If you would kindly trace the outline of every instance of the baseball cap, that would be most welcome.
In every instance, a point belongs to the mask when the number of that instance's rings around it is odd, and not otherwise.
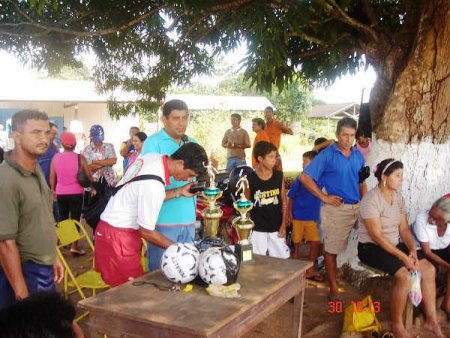
[[[97,124],[98,125],[93,125],[90,130],[90,136],[93,142],[102,142],[104,139],[104,132],[103,127]]]
[[[63,131],[65,132],[62,132],[60,138],[61,142],[64,147],[69,148],[75,147],[77,142],[76,139],[75,135],[72,133],[67,131]]]

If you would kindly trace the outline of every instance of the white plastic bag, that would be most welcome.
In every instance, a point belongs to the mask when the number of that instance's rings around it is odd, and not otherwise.
[[[420,304],[422,300],[421,283],[421,275],[419,271],[412,271],[411,274],[411,284],[409,293],[409,297],[411,301],[412,304],[416,307]]]

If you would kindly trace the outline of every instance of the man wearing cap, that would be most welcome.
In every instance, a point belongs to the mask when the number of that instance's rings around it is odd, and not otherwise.
[[[12,133],[15,145],[13,150],[5,154],[5,160],[0,167],[0,309],[17,300],[28,297],[29,294],[41,291],[55,291],[54,282],[60,282],[63,277],[64,269],[56,254],[56,235],[54,225],[55,221],[52,212],[52,197],[41,168],[37,163],[37,158],[46,152],[50,143],[50,129],[47,115],[37,111],[24,110],[14,114],[12,118]]]
[[[84,188],[79,183],[77,179],[78,170],[81,168],[91,183],[93,181],[86,160],[83,155],[74,152],[77,143],[75,135],[70,132],[64,131],[60,138],[64,151],[55,155],[51,163],[50,178],[50,184],[54,199],[57,203],[59,208],[60,222],[70,218],[77,221],[80,221],[82,209]],[[78,242],[73,242],[70,251],[73,256],[84,255],[84,250],[78,248]],[[95,194],[95,189],[90,192]]]
[[[314,195],[322,201],[322,205],[320,213],[321,223],[324,233],[325,265],[330,288],[329,301],[336,301],[340,300],[336,277],[337,273],[337,255],[346,249],[350,233],[356,222],[358,217],[360,200],[366,191],[366,186],[364,182],[360,182],[359,171],[363,168],[365,161],[363,156],[353,145],[356,132],[356,121],[351,118],[344,118],[338,121],[336,133],[338,143],[333,143],[317,155],[304,171],[300,178],[303,185]],[[318,187],[319,182],[325,188],[326,194]]]
[[[179,194],[180,188],[191,182],[187,181],[176,181],[171,175],[170,180],[170,184],[165,187],[167,195],[174,190],[175,194],[174,198],[165,201],[162,206],[157,220],[155,229],[174,242],[190,242],[194,240],[195,234],[196,206],[196,200],[195,196],[183,196]],[[184,101],[175,99],[166,102],[162,108],[162,120],[164,127],[162,130],[148,137],[145,141],[141,153],[144,155],[150,153],[157,153],[170,156],[186,143],[196,141],[185,135],[188,123],[188,107]],[[147,251],[148,263],[148,270],[152,271],[160,268],[160,259],[165,250],[149,242]]]
[[[113,167],[117,161],[117,156],[113,144],[104,142],[104,131],[102,126],[98,125],[93,125],[90,130],[90,137],[91,141],[89,145],[83,150],[82,154],[86,159],[92,174],[94,181],[97,182],[103,176],[106,180],[109,186],[115,185],[115,173]]]
[[[281,139],[281,134],[283,133],[291,135],[293,134],[293,131],[287,126],[274,118],[274,112],[272,106],[266,107],[264,112],[266,121],[265,130],[269,136],[271,144],[274,144],[278,151],[276,169],[282,172],[282,168],[281,157],[279,151]]]

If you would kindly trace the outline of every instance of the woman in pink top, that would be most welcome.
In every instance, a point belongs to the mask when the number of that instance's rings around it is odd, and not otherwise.
[[[369,136],[366,136],[362,131],[358,129],[356,133],[356,142],[355,146],[364,156],[366,163],[367,161],[372,148],[372,142]]]
[[[134,152],[130,155],[129,160],[127,167],[125,171],[133,164],[138,156],[140,156],[143,144],[147,137],[146,133],[142,132],[139,132],[134,135],[132,139],[132,143],[134,148]]]
[[[56,221],[62,221],[70,218],[80,222],[83,200],[84,188],[77,182],[78,162],[78,157],[80,157],[80,164],[90,181],[93,181],[87,162],[84,156],[78,154],[73,151],[76,145],[76,138],[74,134],[69,132],[63,132],[60,137],[64,152],[56,154],[51,162],[50,175],[50,184],[54,199],[58,203],[60,219]],[[77,243],[73,243],[70,250],[73,256],[85,255],[85,251],[79,249]]]

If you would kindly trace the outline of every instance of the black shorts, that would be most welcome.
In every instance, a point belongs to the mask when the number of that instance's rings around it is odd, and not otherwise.
[[[431,249],[432,253],[433,253],[437,255],[442,259],[447,262],[450,263],[450,246],[444,249],[432,250]],[[429,260],[434,266],[437,270],[439,268],[439,264],[431,260]]]
[[[385,272],[393,276],[400,268],[404,267],[404,264],[395,256],[389,253],[384,250],[379,246],[373,243],[358,243],[358,256],[362,263],[377,269]],[[403,252],[408,255],[410,251],[404,243],[399,243],[396,247]],[[417,254],[419,261],[425,257],[420,249]]]

